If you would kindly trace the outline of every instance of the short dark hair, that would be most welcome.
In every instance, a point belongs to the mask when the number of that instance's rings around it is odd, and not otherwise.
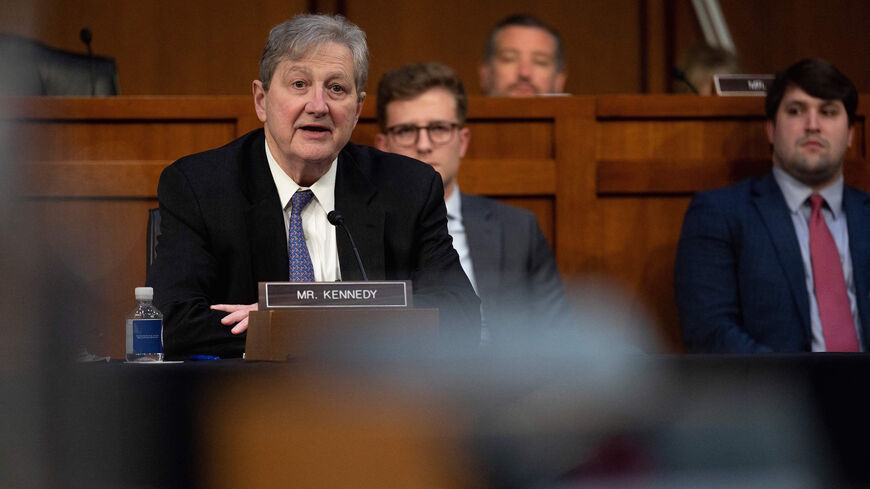
[[[378,92],[376,105],[378,122],[382,132],[386,131],[386,108],[389,103],[399,100],[408,100],[416,97],[433,88],[443,88],[454,96],[456,103],[456,113],[459,124],[464,125],[467,115],[467,96],[463,83],[450,67],[442,64],[430,62],[431,63],[408,64],[388,72],[382,76],[378,84]]]
[[[807,58],[797,62],[777,74],[767,93],[765,104],[766,115],[768,120],[775,121],[778,109],[785,92],[789,86],[797,86],[811,96],[825,100],[841,100],[845,108],[850,126],[854,123],[856,110],[858,102],[858,93],[854,84],[832,64],[825,60],[817,58]]]
[[[535,16],[528,14],[514,14],[506,17],[499,21],[492,29],[489,36],[484,55],[484,61],[490,64],[496,52],[496,38],[499,32],[504,28],[514,26],[538,28],[546,31],[555,39],[555,61],[556,71],[560,72],[564,71],[565,65],[564,54],[561,37],[557,31],[552,27],[544,23]]]

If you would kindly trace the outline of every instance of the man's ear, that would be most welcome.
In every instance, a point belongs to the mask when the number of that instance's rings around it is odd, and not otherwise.
[[[768,139],[769,142],[772,146],[774,136],[775,124],[772,120],[766,120],[765,123],[765,129]]]
[[[259,80],[254,80],[252,84],[252,89],[254,100],[255,110],[261,123],[266,123],[266,92],[261,81]]]
[[[564,93],[564,87],[567,77],[566,73],[563,71],[556,75],[554,82],[555,93]]]
[[[386,152],[390,152],[388,145],[387,136],[382,133],[378,133],[375,138],[375,146],[378,150]]]
[[[359,118],[367,93],[363,91],[359,93],[357,107],[356,109],[354,125],[355,125]]]
[[[464,158],[467,151],[468,146],[470,142],[470,131],[468,127],[463,127],[459,130],[460,146],[460,158]]]
[[[479,69],[480,87],[484,95],[489,95],[490,91],[490,85],[492,76],[492,72],[491,67],[488,63],[481,63]]]

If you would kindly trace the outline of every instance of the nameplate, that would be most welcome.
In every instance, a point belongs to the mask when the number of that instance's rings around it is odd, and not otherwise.
[[[721,96],[765,96],[775,77],[773,75],[729,74],[718,74],[714,76],[714,82],[717,94]]]
[[[386,281],[378,282],[371,281],[367,282],[259,282],[259,310],[297,308],[412,308],[412,286],[410,281]]]

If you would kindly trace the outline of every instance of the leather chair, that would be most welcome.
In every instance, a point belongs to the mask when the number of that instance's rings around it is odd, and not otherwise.
[[[19,96],[39,96],[43,95],[56,96],[107,96],[120,94],[116,65],[113,58],[85,55],[53,48],[34,40],[7,34],[0,34],[0,95]]]

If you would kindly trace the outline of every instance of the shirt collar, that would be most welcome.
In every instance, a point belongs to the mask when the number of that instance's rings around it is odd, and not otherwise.
[[[460,220],[461,222],[462,218],[461,199],[458,184],[454,189],[453,193],[450,197],[446,199],[445,203],[447,210],[447,214],[450,219]]]
[[[791,212],[797,212],[814,191],[808,186],[793,177],[783,170],[777,167],[773,167],[773,175],[785,198],[787,205]],[[834,218],[838,218],[842,211],[842,205],[844,182],[842,174],[836,181],[817,192],[822,196],[833,214]]]
[[[269,167],[278,191],[282,208],[286,209],[290,200],[297,190],[304,187],[301,187],[281,169],[269,148],[268,143],[265,143],[265,149]],[[334,193],[337,169],[337,165],[338,157],[331,164],[329,170],[309,188],[314,194],[316,200],[326,213],[334,210]]]

